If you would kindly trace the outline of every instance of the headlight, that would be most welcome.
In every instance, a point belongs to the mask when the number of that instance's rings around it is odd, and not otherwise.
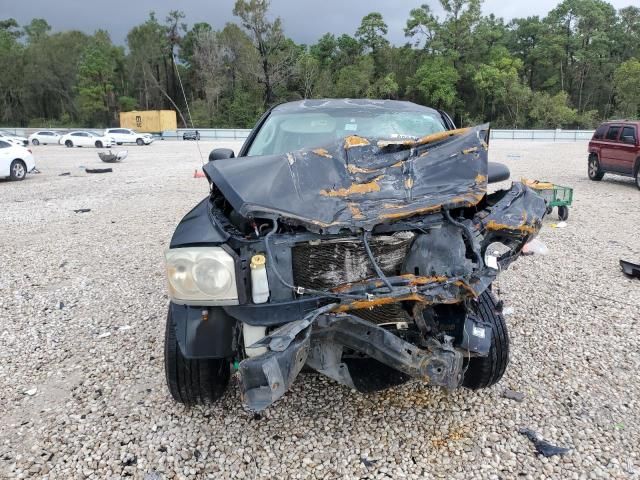
[[[231,255],[219,247],[191,247],[167,250],[165,255],[170,298],[175,303],[207,306],[212,305],[238,305],[238,296],[235,273],[235,264]]]

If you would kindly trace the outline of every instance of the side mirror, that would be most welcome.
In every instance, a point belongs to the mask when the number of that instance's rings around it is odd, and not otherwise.
[[[632,136],[624,136],[622,140],[623,140],[623,143],[634,145],[636,144],[636,139]]]
[[[209,157],[209,162],[216,160],[224,159],[235,158],[234,150],[227,148],[216,148],[210,152]]]
[[[509,168],[505,165],[500,163],[492,162],[488,162],[488,184],[500,182],[506,180],[510,179],[510,172]]]

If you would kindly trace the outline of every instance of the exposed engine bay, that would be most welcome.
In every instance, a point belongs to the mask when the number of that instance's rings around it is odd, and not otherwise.
[[[351,136],[332,146],[277,155],[212,161],[203,168],[212,185],[207,212],[235,263],[238,300],[222,307],[236,327],[244,403],[257,412],[283,396],[305,364],[343,384],[367,392],[399,384],[415,378],[449,389],[482,386],[465,377],[474,359],[491,355],[493,336],[500,334],[487,318],[500,314],[501,307],[490,292],[492,281],[520,255],[525,244],[538,234],[546,208],[544,200],[522,183],[514,182],[510,189],[488,194],[488,126],[443,132],[416,140],[389,141]]]

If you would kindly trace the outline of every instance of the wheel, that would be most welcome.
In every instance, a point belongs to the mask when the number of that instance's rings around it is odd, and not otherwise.
[[[95,143],[95,147],[98,148],[103,148],[103,144],[102,141],[96,141]]]
[[[10,168],[10,179],[17,181],[24,180],[27,173],[27,169],[25,164],[22,160],[16,159],[11,163]]]
[[[32,139],[32,143],[34,146],[38,146],[40,142],[39,141],[37,138],[33,138],[35,139]]]
[[[599,163],[597,156],[592,154],[589,158],[588,167],[588,173],[589,179],[595,181],[599,181],[603,179],[604,173],[600,168]]]
[[[136,143],[139,147],[140,146],[144,145],[144,141],[140,138],[139,137],[136,141]]]
[[[187,405],[204,404],[214,402],[221,398],[227,388],[230,377],[230,362],[226,359],[186,359],[182,354],[175,335],[175,327],[169,310],[166,323],[164,360],[165,366],[165,373],[168,389],[175,401]]]
[[[471,389],[487,388],[497,383],[502,377],[506,369],[509,359],[509,340],[506,323],[502,314],[498,311],[495,297],[489,290],[485,290],[478,299],[476,314],[485,322],[492,326],[492,342],[488,356],[484,357],[473,357],[467,362],[466,369],[462,383],[464,387]]]
[[[117,142],[115,143],[119,146],[122,145],[122,142]]]
[[[640,166],[639,164],[636,170],[635,179],[637,188],[640,189]]]
[[[186,137],[183,133],[183,141],[187,140],[186,139]]]
[[[558,216],[559,220],[564,221],[568,220],[569,214],[569,208],[566,206],[559,206],[557,210],[558,212]]]
[[[73,147],[73,142],[71,140],[67,140],[66,142],[65,140],[65,145],[68,149],[69,148]]]
[[[546,214],[549,215],[553,212],[553,207],[548,206],[546,209]]]

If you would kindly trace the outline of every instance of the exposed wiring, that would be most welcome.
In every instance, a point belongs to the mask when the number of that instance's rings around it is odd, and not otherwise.
[[[448,209],[443,209],[443,213],[445,218],[453,225],[458,227],[462,230],[464,235],[469,243],[471,248],[473,252],[476,257],[477,263],[481,267],[483,264],[482,258],[473,240],[473,235],[471,231],[468,226],[464,224],[453,219]]]
[[[393,287],[384,273],[380,268],[369,246],[368,239],[370,232],[364,230],[363,235],[363,243],[367,254],[373,266],[376,273],[382,282],[386,285],[389,290],[389,292],[393,292]]]

